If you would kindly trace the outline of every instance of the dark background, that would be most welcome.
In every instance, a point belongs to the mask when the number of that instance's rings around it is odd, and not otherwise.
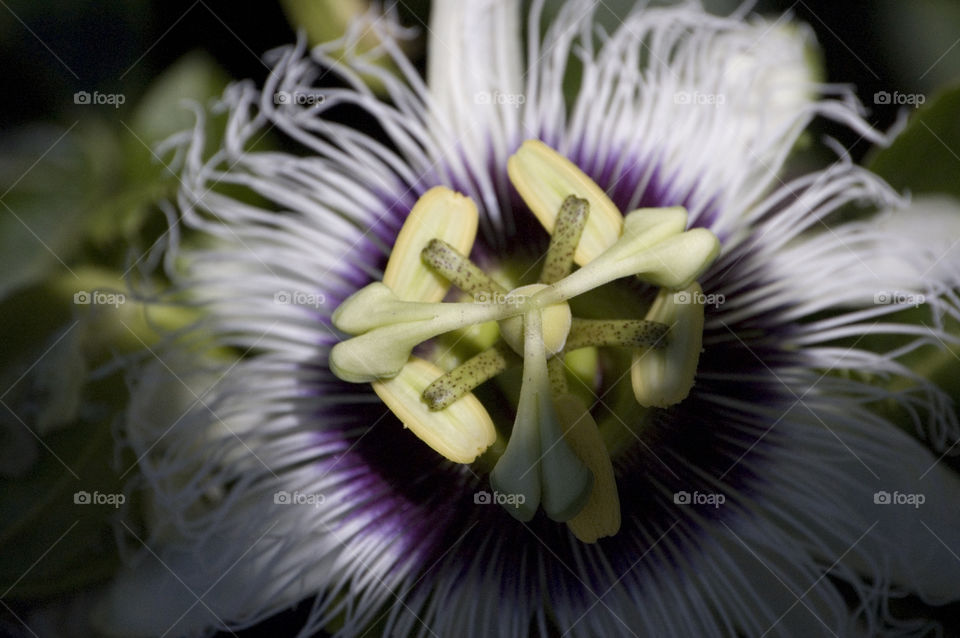
[[[248,0],[107,0],[81,3],[51,0],[23,1],[6,0],[0,8],[0,90],[7,99],[0,100],[0,124],[4,129],[38,119],[62,119],[73,110],[72,94],[80,90],[125,93],[129,106],[156,75],[187,52],[199,49],[209,52],[231,77],[262,81],[268,71],[258,56],[271,48],[291,42],[296,36],[279,3]],[[927,93],[956,76],[960,63],[960,46],[951,49],[960,33],[960,3],[953,0],[904,2],[900,0],[844,1],[820,0],[760,0],[756,9],[769,15],[788,11],[814,28],[822,47],[829,81],[855,84],[860,99],[873,111],[870,121],[884,130],[894,122],[898,106],[873,104],[875,92]],[[416,25],[427,14],[428,0],[411,0],[396,5],[405,22]],[[608,0],[597,10],[600,15],[622,10],[629,2]],[[868,150],[863,143],[853,146],[855,158]],[[841,134],[840,140],[853,145],[857,138]],[[711,0],[710,5],[731,4],[724,0]]]

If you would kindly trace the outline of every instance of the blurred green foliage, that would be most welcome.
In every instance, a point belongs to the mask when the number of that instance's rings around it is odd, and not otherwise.
[[[9,185],[0,219],[0,309],[0,383],[3,389],[0,425],[0,589],[11,599],[36,599],[69,592],[108,577],[118,562],[114,523],[119,510],[108,505],[74,504],[74,493],[120,494],[136,459],[115,455],[115,434],[127,401],[121,358],[147,356],[145,350],[162,336],[157,327],[171,329],[190,320],[182,311],[161,307],[152,308],[148,319],[146,305],[132,296],[124,277],[125,270],[153,279],[163,274],[139,272],[137,256],[162,241],[166,226],[156,204],[175,195],[178,178],[152,150],[159,141],[194,124],[194,117],[181,103],[190,99],[202,105],[222,91],[227,78],[206,55],[188,55],[159,77],[136,104],[118,110],[115,123],[88,105],[77,106],[93,110],[69,126],[39,125],[24,127],[8,140],[11,149],[0,161],[0,180]],[[134,501],[128,500],[124,512],[128,521],[137,519]]]
[[[890,147],[876,150],[868,159],[868,168],[877,173],[898,190],[908,190],[914,193],[946,193],[960,199],[960,84],[937,92],[931,99],[912,114],[905,129],[898,136]]]

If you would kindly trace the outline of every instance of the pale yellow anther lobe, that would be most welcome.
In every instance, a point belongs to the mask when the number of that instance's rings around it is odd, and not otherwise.
[[[383,282],[403,300],[437,302],[444,298],[450,283],[442,276],[422,262],[421,253],[433,238],[441,239],[461,253],[469,254],[474,242],[478,225],[478,214],[476,206],[471,199],[440,185],[427,191],[415,204],[399,233],[384,272]]]
[[[444,374],[442,369],[427,361],[412,356],[398,375],[392,379],[375,381],[372,385],[377,394],[406,427],[433,449],[447,458],[458,463],[471,463],[496,440],[496,429],[487,411],[475,396],[468,393],[442,411],[432,412],[420,396],[432,381]]]
[[[619,530],[621,522],[620,505],[612,462],[593,418],[582,402],[574,395],[566,394],[555,398],[554,403],[564,431],[564,438],[574,453],[590,470],[594,478],[593,487],[587,504],[578,514],[566,522],[569,528],[580,541],[591,544],[601,538],[615,535]]]
[[[573,258],[580,265],[586,264],[616,242],[621,233],[623,217],[619,210],[600,187],[568,159],[539,140],[526,140],[508,161],[508,174],[511,181],[527,205],[547,231],[552,233],[557,216],[565,199],[572,194],[589,202],[589,216]]]
[[[693,385],[701,351],[704,320],[703,294],[699,284],[694,283],[682,291],[661,290],[647,314],[647,319],[668,325],[669,329],[665,347],[658,349],[644,349],[636,351],[631,368],[631,379],[636,400],[644,407],[668,407],[685,399]]]
[[[438,240],[455,252],[468,254],[473,246],[478,224],[478,212],[472,200],[445,187],[435,187],[423,195],[414,206],[399,233],[386,267],[382,283],[371,284],[354,295],[338,308],[332,319],[337,328],[359,336],[336,345],[330,355],[330,367],[339,377],[352,381],[370,381],[376,393],[403,424],[438,453],[455,462],[471,463],[496,440],[496,430],[487,411],[475,396],[465,391],[454,404],[441,411],[433,411],[422,398],[423,390],[446,371],[429,362],[409,355],[411,347],[445,330],[477,323],[463,318],[478,308],[465,306],[460,314],[452,307],[430,306],[441,301],[451,285],[443,275],[423,262],[422,253],[431,242]]]

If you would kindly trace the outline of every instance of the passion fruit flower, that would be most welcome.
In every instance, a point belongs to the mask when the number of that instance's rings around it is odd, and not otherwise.
[[[802,25],[710,16],[694,5],[637,10],[611,33],[596,32],[588,2],[569,2],[543,33],[540,1],[523,22],[519,2],[433,3],[426,84],[392,39],[401,35],[389,17],[381,23],[382,45],[404,75],[398,79],[350,51],[359,33],[305,56],[303,45],[280,51],[262,92],[245,82],[229,88],[219,108],[230,116],[222,149],[206,149],[202,111],[194,132],[177,140],[184,186],[178,198],[184,224],[211,241],[170,251],[169,269],[181,295],[208,312],[193,336],[243,354],[227,365],[175,345],[136,378],[127,429],[151,507],[145,536],[129,526],[138,561],[118,578],[96,612],[103,629],[124,635],[190,634],[246,626],[309,598],[302,635],[324,628],[339,635],[872,635],[925,630],[921,622],[891,617],[889,599],[909,592],[932,604],[960,598],[949,564],[960,545],[956,476],[938,459],[958,438],[952,399],[905,365],[904,356],[958,342],[947,327],[958,318],[958,251],[931,244],[923,208],[909,208],[879,179],[843,158],[822,170],[787,178],[783,163],[813,117],[830,118],[879,143],[848,89],[817,84],[806,64],[815,42]],[[255,150],[256,141],[272,129],[302,147],[302,153]],[[338,116],[368,112],[376,134],[354,129]],[[381,102],[360,76],[377,76],[390,98]],[[318,89],[325,73],[336,73],[348,88]],[[580,84],[568,103],[564,90],[575,77]],[[347,50],[347,65],[329,53]]]

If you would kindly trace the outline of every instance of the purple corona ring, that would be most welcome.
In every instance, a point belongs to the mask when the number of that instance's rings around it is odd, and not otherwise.
[[[571,1],[549,20],[538,2],[435,0],[429,27],[426,78],[406,58],[399,43],[409,36],[390,14],[371,16],[341,41],[307,51],[303,44],[271,53],[272,73],[261,90],[244,81],[230,87],[212,111],[227,120],[219,149],[211,142],[208,112],[198,107],[196,126],[167,145],[183,178],[165,266],[174,284],[171,301],[200,308],[203,318],[135,377],[124,442],[136,453],[149,516],[136,553],[95,610],[103,630],[125,636],[200,635],[251,626],[302,601],[303,637],[323,630],[337,636],[861,636],[923,634],[926,624],[890,612],[889,599],[909,593],[932,605],[960,599],[954,552],[960,548],[959,480],[939,459],[956,443],[959,430],[951,398],[903,362],[913,352],[958,345],[960,250],[950,244],[960,225],[931,202],[911,202],[850,160],[838,145],[804,133],[813,119],[827,119],[881,145],[887,138],[867,125],[851,89],[818,81],[813,33],[802,24],[742,15],[712,16],[696,4],[636,9],[609,33],[595,25],[590,2]],[[785,167],[800,142],[820,146],[837,158],[817,169]],[[394,71],[373,64],[354,46],[366,29],[375,31]],[[324,100],[278,100],[276,95],[320,93]],[[363,112],[363,131],[343,117]],[[258,144],[269,133],[283,145]]]

